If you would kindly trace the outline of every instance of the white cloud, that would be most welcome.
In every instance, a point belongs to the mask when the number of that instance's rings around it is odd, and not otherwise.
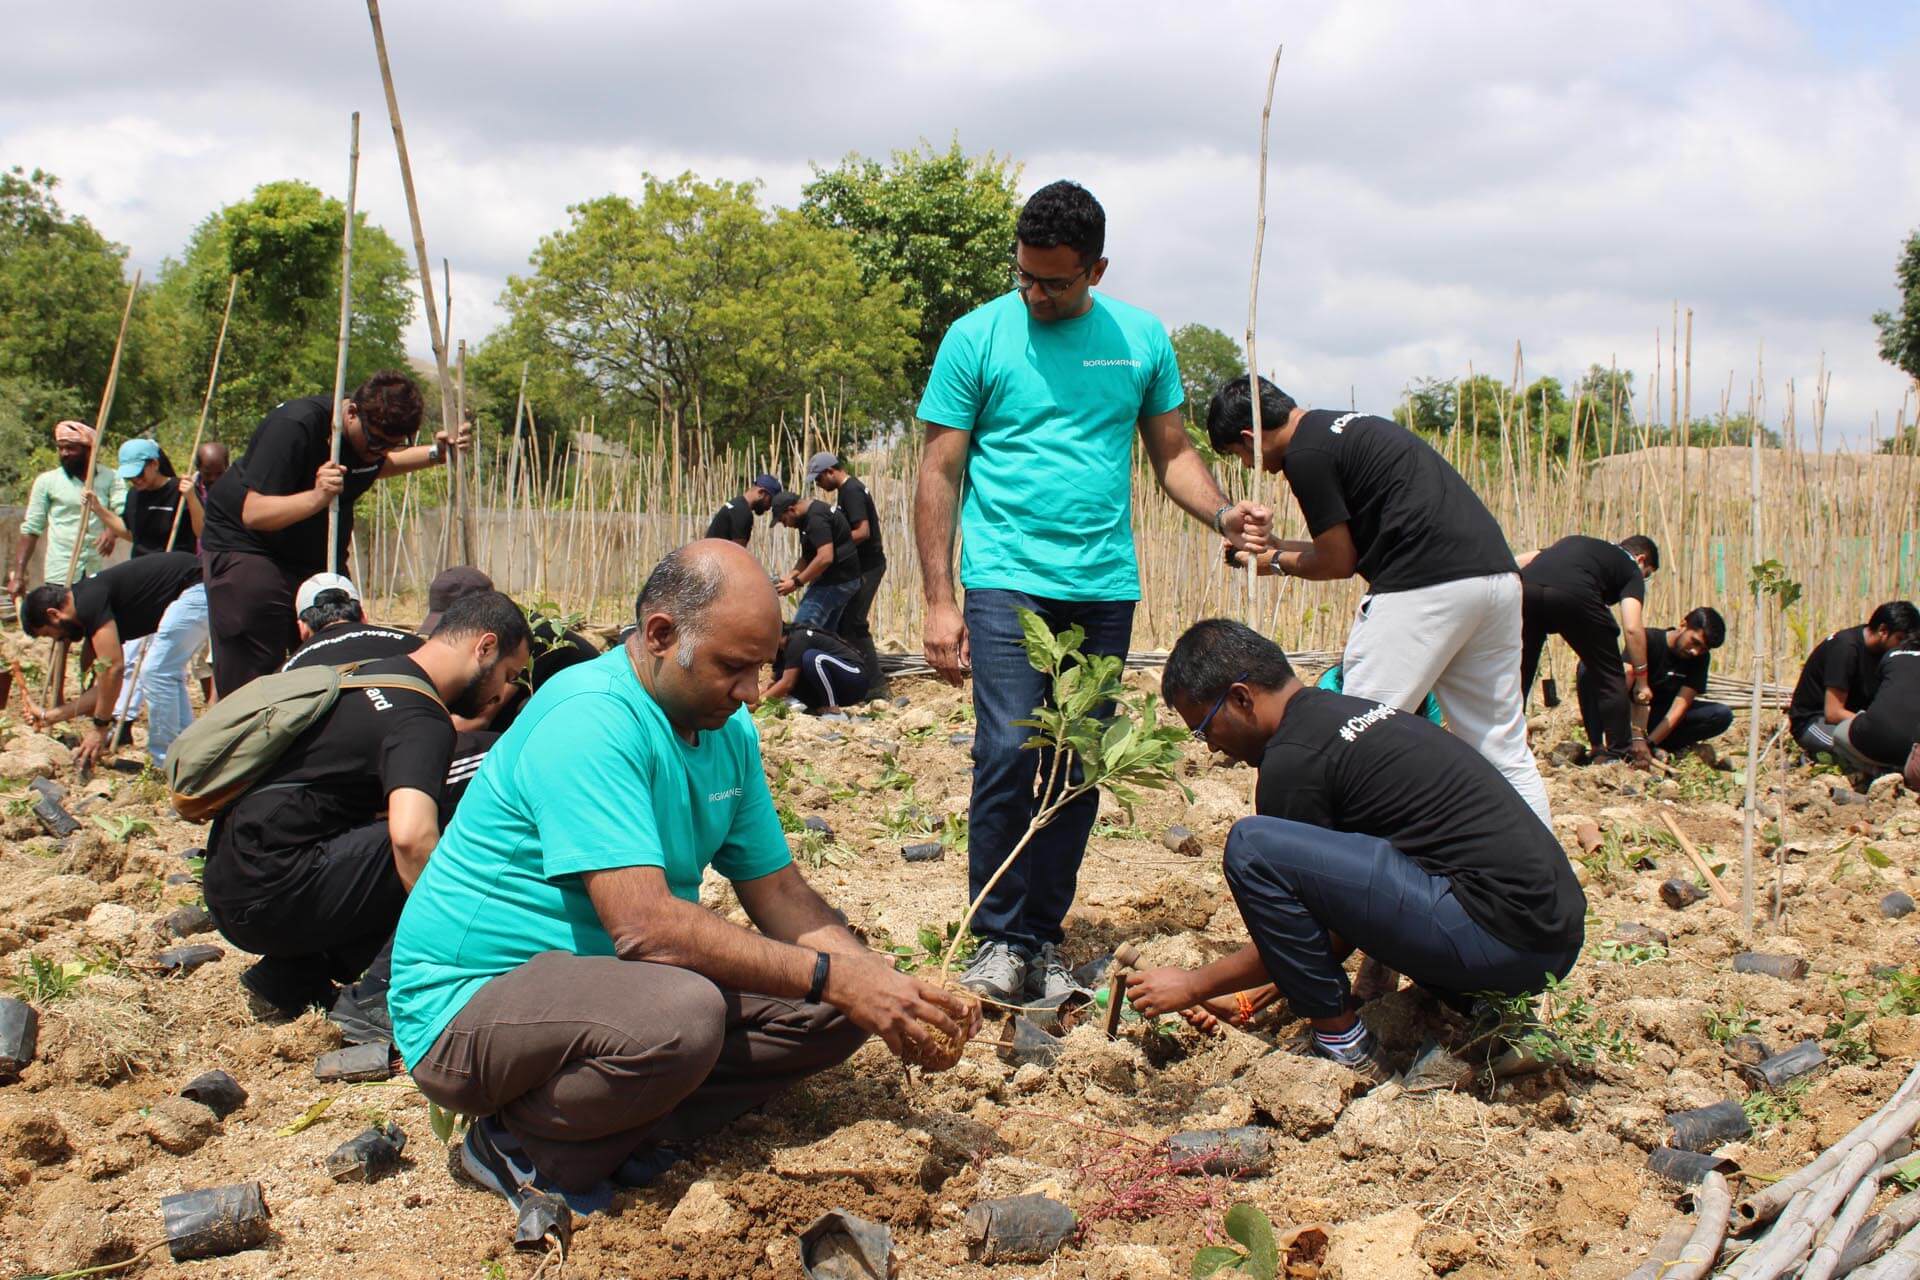
[[[1695,412],[1710,412],[1732,371],[1739,401],[1763,342],[1777,408],[1789,375],[1808,387],[1823,352],[1833,376],[1832,427],[1858,433],[1875,410],[1890,420],[1906,386],[1876,355],[1869,313],[1891,304],[1893,259],[1920,206],[1920,88],[1913,83],[1917,25],[1883,6],[1822,7],[1812,28],[1797,0],[1702,0],[1701,4],[1364,3],[1058,6],[860,2],[818,7],[727,1],[696,5],[389,2],[386,21],[432,255],[453,261],[456,332],[474,340],[499,320],[497,293],[574,201],[638,188],[644,172],[764,179],[770,199],[794,201],[810,163],[950,137],[1023,160],[1028,187],[1064,174],[1087,181],[1110,210],[1111,289],[1177,324],[1198,319],[1237,335],[1244,327],[1260,98],[1274,40],[1288,41],[1274,111],[1260,356],[1306,400],[1385,406],[1413,376],[1510,370],[1514,341],[1525,343],[1529,373],[1567,376],[1616,356],[1646,381],[1674,299],[1695,309]],[[346,113],[363,111],[361,206],[405,244],[409,237],[370,38],[357,5],[285,7],[225,0],[188,9],[104,0],[13,15],[14,76],[0,88],[0,158],[60,174],[65,197],[153,271],[210,210],[288,175],[342,191]]]

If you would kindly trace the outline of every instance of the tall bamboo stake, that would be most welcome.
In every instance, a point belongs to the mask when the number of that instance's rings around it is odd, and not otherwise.
[[[339,317],[329,460],[335,464],[340,462],[352,304],[351,274],[356,213],[360,114],[356,111],[351,115],[349,176],[342,241]],[[326,571],[335,573],[340,562],[342,549],[339,537],[339,494],[330,499],[328,511]]]
[[[1759,580],[1755,578],[1752,588],[1752,610],[1753,680],[1749,707],[1750,717],[1742,824],[1742,866],[1741,923],[1743,936],[1750,936],[1753,926],[1756,890],[1754,856],[1756,816],[1756,786],[1759,767],[1761,692],[1763,666],[1762,595]],[[1750,534],[1753,563],[1759,563],[1761,543],[1761,480],[1759,443],[1760,433],[1756,422],[1749,433],[1750,475]]]
[[[1253,461],[1250,497],[1256,505],[1260,503],[1264,488],[1264,437],[1256,342],[1258,294],[1266,224],[1267,172],[1271,109],[1277,74],[1284,48],[1283,44],[1277,46],[1270,68],[1261,120],[1256,231],[1250,278],[1248,315],[1245,341],[1253,438]],[[1253,608],[1253,598],[1258,569],[1256,557],[1249,556],[1245,581],[1249,623],[1257,623]]]
[[[396,92],[380,17],[378,0],[366,0],[395,143],[414,244],[430,341],[434,353],[441,396],[442,421],[451,440],[457,436],[458,424],[451,419],[454,409],[447,350],[436,304],[430,265]]]

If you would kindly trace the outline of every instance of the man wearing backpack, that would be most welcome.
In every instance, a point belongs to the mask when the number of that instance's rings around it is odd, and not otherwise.
[[[502,593],[485,591],[454,602],[422,645],[411,654],[369,661],[352,670],[331,707],[261,771],[213,823],[204,875],[205,902],[222,934],[235,945],[263,957],[240,977],[260,1014],[294,1017],[314,1005],[334,1005],[334,1017],[358,1040],[386,1038],[384,952],[407,896],[441,835],[443,793],[456,737],[450,715],[473,715],[516,679],[528,661],[530,634],[521,609]],[[269,681],[311,682],[310,669],[265,677]],[[342,994],[335,983],[356,983]]]

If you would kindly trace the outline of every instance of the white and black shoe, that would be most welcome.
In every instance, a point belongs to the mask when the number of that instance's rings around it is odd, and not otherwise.
[[[1022,952],[1008,943],[996,940],[982,940],[972,961],[957,981],[959,986],[989,1001],[1000,1004],[1016,1004],[1025,1002],[1030,961]]]

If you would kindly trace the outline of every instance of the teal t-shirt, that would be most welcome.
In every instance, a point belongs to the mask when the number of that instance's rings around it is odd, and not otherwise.
[[[450,1021],[485,982],[545,951],[611,956],[615,949],[586,892],[581,873],[630,866],[660,866],[674,895],[696,902],[707,865],[733,880],[756,879],[789,865],[790,856],[765,779],[754,721],[746,708],[688,746],[638,680],[623,645],[548,680],[489,752],[409,897],[395,935],[389,1003],[397,1044],[410,1067],[427,1053]]]
[[[922,421],[971,432],[961,513],[961,584],[967,588],[1003,588],[1065,600],[1138,600],[1140,588],[1131,524],[1131,457],[1139,419],[1178,408],[1185,400],[1175,356],[1165,328],[1153,314],[1095,293],[1090,311],[1067,321],[1034,322],[1018,293],[1009,293],[966,314],[947,331],[917,411]]]

